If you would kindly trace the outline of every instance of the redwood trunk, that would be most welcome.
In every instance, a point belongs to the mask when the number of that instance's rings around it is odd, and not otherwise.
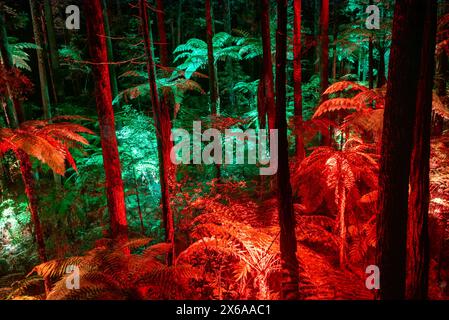
[[[163,135],[165,131],[163,127],[166,121],[161,118],[163,114],[157,87],[155,69],[155,64],[153,56],[153,45],[148,18],[147,5],[147,0],[139,0],[139,5],[141,21],[147,59],[147,67],[151,96],[152,108],[157,137],[159,158],[159,169],[161,188],[161,199],[163,222],[165,233],[165,241],[172,244],[172,250],[168,257],[167,261],[170,266],[172,264],[175,256],[174,247],[174,223],[173,214],[170,207],[170,202],[168,172],[169,167],[171,163],[170,155],[164,152],[163,153],[165,140]]]
[[[437,6],[435,1],[426,1],[426,18],[424,29],[421,64],[420,78],[416,103],[416,116],[414,138],[414,146],[411,160],[409,214],[407,241],[407,299],[426,299],[428,292],[429,250],[428,218],[429,200],[430,195],[429,186],[430,133],[431,129],[432,99],[433,80],[435,63],[434,54],[435,50]]]
[[[115,131],[115,122],[112,102],[110,82],[105,34],[101,4],[101,0],[85,0],[84,4],[87,23],[87,30],[89,50],[93,64],[92,71],[94,79],[96,103],[100,129],[100,134],[103,156],[103,160],[106,178],[106,190],[108,207],[111,223],[111,233],[112,237],[120,241],[127,241],[127,222],[124,198],[124,192],[123,183],[121,175],[121,168]]]
[[[299,293],[299,273],[298,261],[296,256],[297,246],[295,230],[296,224],[293,207],[288,154],[287,122],[286,121],[286,62],[287,40],[287,0],[277,0],[277,7],[278,12],[277,17],[276,48],[276,109],[275,126],[278,130],[278,158],[277,189],[280,231],[280,241],[282,276],[283,274],[281,293],[281,299],[293,300],[298,299]]]
[[[294,76],[294,104],[295,126],[295,130],[297,131],[296,142],[296,152],[297,162],[299,163],[303,160],[305,155],[304,150],[304,146],[302,129],[303,125],[302,108],[302,79],[301,56],[301,0],[294,0],[294,29],[293,44],[294,58],[293,62]]]
[[[380,299],[403,299],[405,295],[406,263],[406,249],[410,163],[413,139],[413,127],[415,123],[415,108],[416,104],[420,69],[423,27],[424,19],[422,15],[425,7],[425,2],[420,0],[398,0],[395,5],[389,73],[383,128],[379,183],[379,213],[377,225],[378,238],[377,249],[377,264],[381,271],[380,284]]]
[[[261,80],[264,84],[264,92],[265,106],[268,118],[268,125],[270,129],[273,129],[275,124],[275,104],[274,91],[273,68],[271,48],[270,18],[270,5],[269,0],[261,0],[262,9],[261,18],[262,39],[263,51],[263,76]]]

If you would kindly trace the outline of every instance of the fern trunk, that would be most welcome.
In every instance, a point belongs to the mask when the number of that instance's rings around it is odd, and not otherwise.
[[[405,295],[406,265],[406,254],[410,160],[412,152],[413,134],[413,127],[415,123],[415,109],[417,97],[423,32],[425,1],[417,0],[398,0],[395,5],[388,85],[384,115],[381,157],[380,162],[379,189],[379,214],[377,224],[378,239],[377,250],[377,264],[381,271],[380,284],[380,299],[403,299]],[[402,125],[396,125],[399,118]]]
[[[169,153],[164,152],[165,148],[164,143],[168,137],[163,137],[167,132],[167,123],[170,123],[170,119],[165,119],[160,100],[156,81],[155,66],[153,55],[153,45],[148,18],[147,5],[147,0],[139,0],[139,5],[142,28],[147,59],[147,69],[151,95],[152,108],[157,137],[159,162],[159,169],[161,188],[161,199],[163,222],[165,233],[165,240],[172,245],[171,253],[168,256],[167,261],[169,265],[173,264],[175,256],[174,239],[174,217],[170,205],[169,182],[169,170],[171,162]]]
[[[262,38],[263,52],[263,76],[261,80],[263,83],[264,91],[265,109],[267,114],[268,120],[268,125],[269,129],[273,129],[275,125],[275,104],[274,91],[273,68],[271,46],[270,18],[270,2],[267,0],[262,0],[261,3],[262,8],[261,19]]]
[[[121,168],[115,131],[115,122],[112,101],[109,72],[107,61],[107,50],[101,5],[100,0],[85,0],[84,2],[87,27],[88,42],[90,55],[93,62],[92,69],[94,79],[96,103],[100,130],[100,134],[103,157],[103,161],[106,178],[106,192],[111,225],[111,236],[121,242],[127,241],[127,221],[124,197],[124,189],[121,174]]]
[[[424,29],[424,38],[422,50],[420,77],[416,105],[416,116],[414,136],[414,146],[411,161],[409,212],[407,248],[408,253],[407,260],[407,299],[426,299],[428,292],[429,252],[428,215],[430,195],[429,187],[430,153],[430,139],[432,104],[432,95],[435,60],[434,56],[436,41],[437,4],[433,1],[427,1],[426,6],[426,19]]]
[[[281,298],[291,300],[299,299],[299,273],[298,260],[296,255],[297,245],[295,230],[296,223],[293,206],[288,154],[288,144],[286,114],[286,68],[287,46],[287,0],[277,0],[277,7],[278,12],[277,17],[276,48],[276,109],[275,126],[278,130],[278,160],[277,189],[280,231],[280,242],[281,260],[283,277],[282,281]]]
[[[296,152],[297,162],[300,163],[304,159],[305,155],[304,148],[303,133],[302,126],[303,128],[302,105],[302,78],[301,55],[301,0],[294,0],[294,29],[293,44],[294,58],[293,62],[294,74],[294,104],[295,126],[295,130],[297,131],[296,142]]]

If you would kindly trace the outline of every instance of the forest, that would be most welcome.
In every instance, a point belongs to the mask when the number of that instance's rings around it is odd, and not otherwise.
[[[449,0],[0,0],[0,300],[449,300]]]

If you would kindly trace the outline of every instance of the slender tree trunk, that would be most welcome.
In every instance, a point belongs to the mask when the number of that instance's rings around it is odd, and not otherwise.
[[[59,99],[60,98],[64,97],[64,87],[63,78],[60,76],[59,71],[60,64],[59,59],[59,55],[57,46],[53,15],[51,5],[51,0],[44,0],[44,9],[46,26],[48,42],[49,46],[49,52],[51,69],[54,76],[57,95]]]
[[[320,74],[320,91],[321,95],[320,104],[327,100],[327,96],[323,94],[329,85],[329,38],[328,34],[329,28],[329,0],[322,0],[321,3],[320,26],[320,68],[319,66]],[[331,126],[327,135],[322,136],[322,144],[327,146],[331,146],[332,140],[333,129]]]
[[[414,147],[412,153],[411,163],[410,184],[407,250],[407,299],[426,299],[428,291],[429,253],[428,214],[430,193],[429,189],[429,178],[430,140],[432,105],[432,95],[435,60],[434,56],[436,39],[437,6],[435,1],[426,1],[426,9],[420,74],[416,104],[416,114],[414,138]]]
[[[92,70],[94,80],[96,101],[100,130],[100,134],[103,156],[103,161],[106,178],[106,192],[109,212],[111,223],[111,236],[121,242],[127,241],[127,221],[125,204],[124,199],[124,189],[121,174],[121,167],[118,150],[117,141],[115,130],[115,122],[112,101],[110,82],[105,34],[102,9],[100,0],[84,0],[84,11],[86,16],[88,41],[90,55],[93,63]]]
[[[161,139],[163,139],[163,143],[162,143],[164,155],[164,159],[170,159],[170,154],[173,144],[173,143],[170,139],[171,134],[170,107],[170,96],[168,91],[163,91],[163,94],[161,102],[161,113],[160,117],[162,134],[161,135]],[[163,68],[169,67],[169,58],[168,43],[166,31],[165,26],[165,13],[162,0],[157,0],[157,20],[159,36],[160,58],[160,64],[165,74],[169,75],[168,71]],[[169,177],[171,178],[174,173],[172,169],[173,166],[170,160],[166,165],[169,170]]]
[[[383,42],[379,42],[378,46],[379,56],[378,78],[377,79],[377,87],[380,88],[384,86],[386,82],[385,71],[385,40],[381,41]]]
[[[219,114],[219,103],[218,86],[218,82],[216,72],[216,67],[214,61],[213,38],[213,16],[211,4],[211,0],[205,0],[206,20],[207,44],[208,54],[208,58],[209,80],[210,100],[212,116]]]
[[[369,63],[368,68],[368,74],[369,88],[372,89],[374,88],[374,45],[373,41],[374,41],[372,36],[370,36],[369,39],[368,55],[369,55],[368,59]]]
[[[114,62],[113,48],[110,29],[108,8],[107,4],[107,0],[102,0],[103,12],[104,21],[105,35],[107,50],[108,62]],[[118,94],[118,86],[115,65],[109,64],[109,70],[111,82],[111,90],[113,100]]]
[[[182,42],[182,32],[181,30],[182,16],[183,0],[179,0],[178,3],[177,23],[177,45],[180,45]]]
[[[287,0],[277,0],[277,7],[278,12],[277,17],[276,48],[276,109],[275,126],[278,130],[278,162],[279,160],[277,179],[278,204],[280,228],[280,240],[281,260],[283,276],[281,298],[292,300],[298,299],[299,293],[299,272],[298,261],[296,256],[297,246],[295,230],[296,223],[293,209],[292,194],[290,179],[286,115],[286,61],[287,39]]]
[[[265,92],[264,91],[265,105],[268,118],[268,127],[273,130],[275,123],[275,104],[274,91],[273,68],[271,48],[270,16],[270,4],[269,0],[261,0],[262,11],[261,16],[262,41],[263,49],[263,77],[260,81],[264,82],[264,86]]]
[[[415,109],[417,97],[421,57],[422,40],[424,20],[422,14],[425,8],[425,1],[419,0],[397,0],[395,6],[387,93],[383,126],[382,146],[380,164],[379,187],[379,213],[377,225],[378,238],[377,249],[377,264],[381,271],[380,284],[380,299],[403,299],[405,295],[407,226],[409,178],[413,139],[413,127],[415,123]]]
[[[320,41],[320,82],[321,93],[322,95],[329,85],[328,79],[329,77],[329,38],[328,34],[329,28],[329,0],[321,0],[321,9],[320,24],[321,28]]]
[[[39,74],[40,85],[43,113],[45,119],[51,119],[51,108],[49,92],[48,87],[48,82],[47,75],[46,66],[43,49],[42,32],[39,21],[40,17],[38,7],[36,0],[29,0],[31,12],[33,28],[35,44],[41,48],[37,50],[37,54]]]
[[[295,126],[295,130],[297,130],[296,143],[296,151],[297,163],[299,163],[304,159],[305,155],[303,137],[302,129],[303,125],[302,108],[302,78],[301,55],[301,0],[294,0],[294,29],[293,44],[294,58],[293,62],[294,76],[294,104]]]
[[[155,66],[153,55],[153,45],[148,18],[147,5],[147,0],[139,0],[139,6],[147,60],[147,68],[149,80],[154,121],[157,135],[159,159],[159,170],[161,186],[161,195],[163,222],[165,233],[165,241],[173,245],[172,246],[171,254],[166,258],[169,265],[173,264],[175,256],[174,239],[174,220],[172,211],[170,205],[169,185],[168,174],[168,168],[171,162],[169,155],[163,152],[164,148],[163,144],[165,140],[162,136],[164,132],[161,119],[162,111],[162,107],[159,98],[158,90],[156,81]]]
[[[229,96],[229,105],[233,106],[235,104],[234,89],[234,80],[233,65],[231,59],[227,59],[225,68],[229,79],[230,79],[228,84]],[[231,5],[230,0],[224,0],[224,31],[229,34],[232,34],[232,28],[231,9]]]

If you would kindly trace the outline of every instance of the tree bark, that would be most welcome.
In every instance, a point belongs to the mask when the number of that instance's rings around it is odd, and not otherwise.
[[[288,145],[286,115],[286,62],[287,40],[287,0],[277,0],[277,7],[278,12],[277,17],[276,48],[276,109],[275,126],[278,130],[278,158],[277,189],[280,231],[280,242],[282,273],[283,275],[281,293],[281,299],[293,300],[298,299],[299,293],[299,273],[298,261],[296,256],[297,246],[295,230],[296,223],[293,209],[292,192],[290,181],[290,175],[288,153]]]
[[[368,68],[368,75],[369,89],[373,89],[374,87],[374,49],[373,36],[370,36],[369,38],[368,53],[369,57],[368,58],[369,63]]]
[[[39,15],[38,5],[35,0],[29,0],[31,13],[35,44],[41,48],[37,50],[37,54],[39,74],[40,86],[42,103],[43,113],[44,118],[48,120],[51,118],[51,108],[49,92],[48,87],[48,80],[47,75],[46,66],[43,49],[42,32],[39,21],[40,13]]]
[[[299,163],[304,159],[305,155],[303,137],[302,129],[303,125],[302,108],[302,78],[301,55],[301,0],[294,0],[294,27],[293,44],[294,58],[293,62],[294,76],[294,104],[295,126],[295,130],[297,130],[296,143],[296,151],[297,163]]]
[[[320,24],[321,28],[320,41],[320,82],[321,93],[322,95],[329,85],[328,79],[329,77],[329,38],[328,34],[329,28],[329,0],[321,0],[321,7]]]
[[[49,49],[50,62],[51,68],[56,84],[56,91],[58,98],[64,97],[64,91],[63,78],[60,76],[59,71],[60,62],[59,61],[59,55],[57,46],[53,15],[51,5],[51,0],[44,0],[44,7],[45,19]]]
[[[164,155],[164,159],[170,159],[170,154],[173,143],[170,139],[172,126],[171,127],[170,114],[170,96],[168,91],[163,91],[163,96],[161,101],[161,113],[160,118],[162,131],[161,136]],[[165,26],[165,14],[162,0],[157,0],[157,20],[159,37],[160,57],[160,63],[164,73],[169,77],[169,72],[163,68],[169,67],[168,41]],[[169,177],[172,177],[172,173],[174,174],[171,161],[167,161],[166,165],[169,170]]]
[[[121,242],[127,241],[127,221],[125,204],[124,199],[124,189],[121,174],[121,168],[115,131],[115,122],[112,101],[110,82],[105,34],[102,9],[100,0],[84,0],[84,8],[87,24],[87,31],[89,50],[92,61],[92,71],[94,79],[96,103],[100,129],[100,134],[103,156],[103,161],[106,178],[106,192],[111,225],[111,236]]]
[[[425,7],[425,1],[417,0],[396,0],[393,25],[392,42],[389,69],[389,75],[383,126],[382,146],[380,164],[379,187],[379,213],[377,225],[378,238],[377,249],[377,264],[381,271],[380,284],[380,299],[403,299],[405,295],[408,198],[410,166],[413,138],[413,127],[415,123],[415,109],[417,96],[421,57],[422,39],[424,20],[422,13]]]
[[[273,68],[271,48],[270,16],[270,5],[269,0],[261,0],[262,11],[261,16],[262,41],[263,49],[263,76],[261,80],[264,84],[264,89],[265,109],[267,114],[268,120],[268,127],[273,130],[275,123],[275,106],[274,89]]]
[[[107,4],[107,0],[102,0],[104,21],[105,35],[107,50],[108,62],[114,62],[113,48],[110,29],[108,8]],[[115,67],[113,64],[109,64],[109,70],[111,82],[111,90],[113,100],[118,94],[118,85]]]
[[[411,163],[410,184],[407,248],[407,299],[426,299],[428,292],[429,252],[428,215],[430,193],[429,188],[430,135],[431,127],[433,77],[435,68],[435,57],[437,8],[436,1],[426,1],[426,8],[420,74],[416,104],[416,117],[414,129],[414,147],[412,153]]]
[[[219,105],[218,82],[216,72],[217,72],[216,67],[214,61],[213,38],[214,31],[213,30],[213,16],[211,4],[211,0],[205,0],[206,22],[207,41],[208,59],[209,81],[211,112],[213,116],[219,114]]]
[[[163,136],[164,131],[163,124],[161,117],[163,113],[161,104],[159,98],[158,90],[156,81],[155,66],[153,55],[153,45],[149,22],[148,19],[147,4],[147,0],[139,0],[139,5],[141,21],[147,59],[147,67],[151,96],[152,108],[158,143],[159,163],[159,169],[161,188],[161,199],[163,222],[165,233],[165,240],[172,245],[172,249],[167,258],[167,264],[172,265],[175,257],[174,238],[174,219],[170,204],[168,172],[168,168],[171,163],[170,154],[163,153],[164,147],[163,143],[166,141]]]

